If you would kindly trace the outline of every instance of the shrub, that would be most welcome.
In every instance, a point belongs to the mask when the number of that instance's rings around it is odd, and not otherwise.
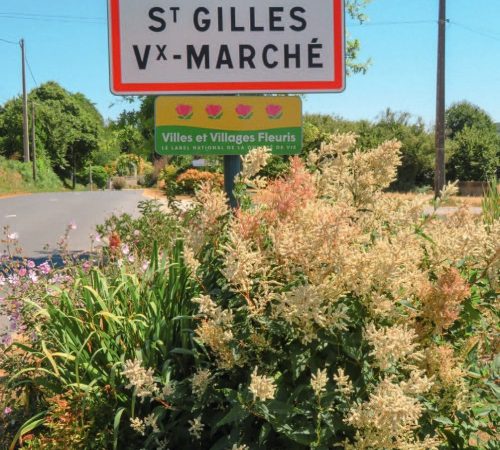
[[[96,184],[98,188],[103,189],[106,187],[108,179],[108,175],[106,170],[104,167],[100,166],[92,166],[92,177],[93,183],[95,183]]]
[[[178,176],[176,181],[181,189],[188,193],[192,193],[204,182],[210,182],[215,185],[213,186],[222,187],[224,182],[223,175],[218,173],[214,173],[206,171],[202,171],[194,169],[188,169],[187,171]]]
[[[114,177],[112,181],[112,185],[113,189],[117,190],[121,190],[127,187],[127,182],[125,178],[121,177]]]
[[[48,399],[61,394],[71,404],[72,397],[92,409],[81,419],[98,439],[97,429],[109,436],[105,446],[118,448],[233,449],[397,449],[496,448],[495,434],[497,393],[495,367],[500,221],[487,222],[464,211],[446,218],[421,214],[426,198],[407,200],[382,195],[396,176],[400,158],[398,142],[390,141],[368,151],[357,151],[354,135],[333,135],[328,145],[310,153],[307,164],[294,157],[286,176],[269,182],[250,198],[246,186],[270,157],[265,147],[246,155],[237,191],[241,208],[231,214],[224,193],[203,183],[197,191],[190,213],[170,217],[167,226],[171,233],[163,236],[153,246],[148,268],[142,267],[147,246],[138,243],[122,246],[133,219],[114,222],[100,269],[67,268],[61,286],[5,280],[14,290],[8,299],[28,332],[26,342],[5,351],[4,366],[16,367],[8,386],[16,413],[22,411],[15,399],[28,398],[34,419],[25,426],[39,437],[53,438],[51,425],[57,418],[46,408]],[[84,442],[92,449],[92,435],[86,435]]]
[[[167,197],[171,198],[175,196],[179,190],[179,186],[177,184],[177,179],[178,169],[176,166],[169,164],[164,167],[161,171],[159,175],[159,180],[164,183],[164,187]]]

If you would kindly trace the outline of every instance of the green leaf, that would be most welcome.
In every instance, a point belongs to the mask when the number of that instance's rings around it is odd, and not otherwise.
[[[444,425],[453,425],[453,423],[449,418],[442,416],[438,416],[440,417],[435,417],[433,420],[436,422],[440,423]]]
[[[33,430],[39,426],[44,423],[46,413],[48,412],[44,411],[36,415],[31,418],[23,424],[14,437],[10,445],[9,450],[13,450],[15,449],[20,438],[24,435]]]
[[[117,450],[118,446],[118,441],[120,424],[121,418],[126,407],[122,407],[117,410],[117,411],[115,415],[113,427],[113,450]]]
[[[176,348],[170,351],[172,352],[169,353],[177,354],[181,354],[185,355],[194,356],[194,352],[191,350],[189,350],[181,348]]]
[[[249,416],[249,413],[237,402],[232,408],[226,416],[225,416],[217,423],[216,427],[220,427],[226,424],[230,423],[237,422],[244,419]]]

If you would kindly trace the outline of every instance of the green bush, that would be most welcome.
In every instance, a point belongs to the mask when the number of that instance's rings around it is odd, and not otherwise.
[[[496,308],[499,274],[499,220],[489,223],[462,212],[447,218],[420,214],[413,201],[383,196],[383,192],[396,178],[400,144],[393,140],[366,151],[355,151],[356,140],[350,135],[334,135],[329,144],[309,155],[309,166],[293,157],[287,176],[270,181],[252,200],[242,180],[236,190],[242,208],[231,214],[223,193],[202,183],[193,200],[193,209],[178,216],[165,215],[152,204],[144,204],[144,222],[126,216],[109,221],[100,233],[107,244],[100,257],[100,270],[81,263],[60,272],[57,286],[52,281],[55,273],[32,284],[25,273],[4,302],[16,310],[26,330],[26,340],[4,351],[2,366],[12,368],[7,391],[11,397],[1,405],[32,418],[19,428],[19,436],[31,431],[39,441],[59,440],[70,446],[72,436],[82,448],[136,448],[291,450],[340,448],[344,449],[496,449],[498,363],[495,358],[498,316]],[[245,157],[243,181],[253,178],[269,155],[261,148]],[[53,398],[66,402],[64,410],[81,427],[70,426]],[[167,233],[160,236],[162,217]]]
[[[100,166],[92,166],[92,181],[96,184],[98,188],[103,189],[106,187],[108,179],[108,175],[104,167]]]

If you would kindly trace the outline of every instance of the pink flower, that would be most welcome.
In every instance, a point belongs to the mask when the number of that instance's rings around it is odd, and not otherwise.
[[[19,273],[18,271],[20,277],[22,277],[26,276],[27,272],[26,268],[23,267],[19,269]]]
[[[12,413],[13,412],[12,408],[8,407],[6,407],[3,412],[5,414],[3,415],[8,415]]]
[[[193,111],[193,110],[192,106],[184,104],[180,104],[176,106],[176,111],[179,117],[183,119],[185,119],[192,115]]]
[[[8,276],[8,283],[12,286],[18,286],[20,283],[19,276],[15,274]]]
[[[0,344],[6,346],[12,345],[11,344],[13,340],[11,334],[5,334],[0,340]],[[9,414],[11,411],[7,413],[5,413],[5,409],[4,412],[5,414]]]
[[[73,220],[68,224],[68,228],[71,230],[76,230],[77,228],[76,222]]]
[[[51,272],[51,268],[49,262],[45,262],[39,265],[39,269],[42,273],[46,275],[50,273]]]
[[[282,107],[281,105],[277,105],[271,104],[266,107],[266,113],[268,114],[269,118],[276,119],[274,118],[279,118],[282,113]]]
[[[249,116],[252,112],[253,107],[250,105],[239,104],[235,109],[236,112],[240,118],[246,118],[246,116]]]
[[[208,104],[205,109],[207,113],[210,118],[220,118],[222,114],[222,106],[220,105]]]
[[[30,270],[28,275],[32,283],[36,284],[38,282],[39,278],[35,272],[36,271]]]
[[[87,260],[82,265],[82,269],[84,272],[88,272],[91,268],[92,267],[92,263],[91,262]]]
[[[36,265],[34,261],[33,260],[29,260],[27,264],[28,268],[32,269],[35,268]]]
[[[130,249],[128,245],[127,244],[123,244],[121,250],[123,255],[128,255],[130,253]]]

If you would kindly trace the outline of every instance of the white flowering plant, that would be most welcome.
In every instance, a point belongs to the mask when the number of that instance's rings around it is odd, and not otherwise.
[[[398,141],[389,141],[370,151],[356,149],[356,135],[331,135],[326,144],[308,154],[307,160],[291,159],[288,173],[279,179],[251,181],[268,159],[268,150],[260,148],[246,157],[247,169],[237,181],[238,210],[230,212],[224,194],[204,184],[196,194],[192,211],[175,219],[176,233],[151,246],[155,251],[149,268],[142,272],[136,264],[125,264],[119,271],[105,268],[75,281],[74,286],[46,299],[41,317],[50,317],[28,349],[29,370],[13,375],[10,386],[29,387],[44,399],[70,390],[93,399],[94,410],[110,412],[99,416],[100,424],[112,437],[105,448],[238,449],[401,449],[496,448],[497,403],[498,315],[500,252],[500,221],[484,221],[463,209],[444,219],[435,212],[424,215],[424,198],[394,198],[384,192],[395,177],[400,158]],[[37,433],[50,435],[46,425]]]

